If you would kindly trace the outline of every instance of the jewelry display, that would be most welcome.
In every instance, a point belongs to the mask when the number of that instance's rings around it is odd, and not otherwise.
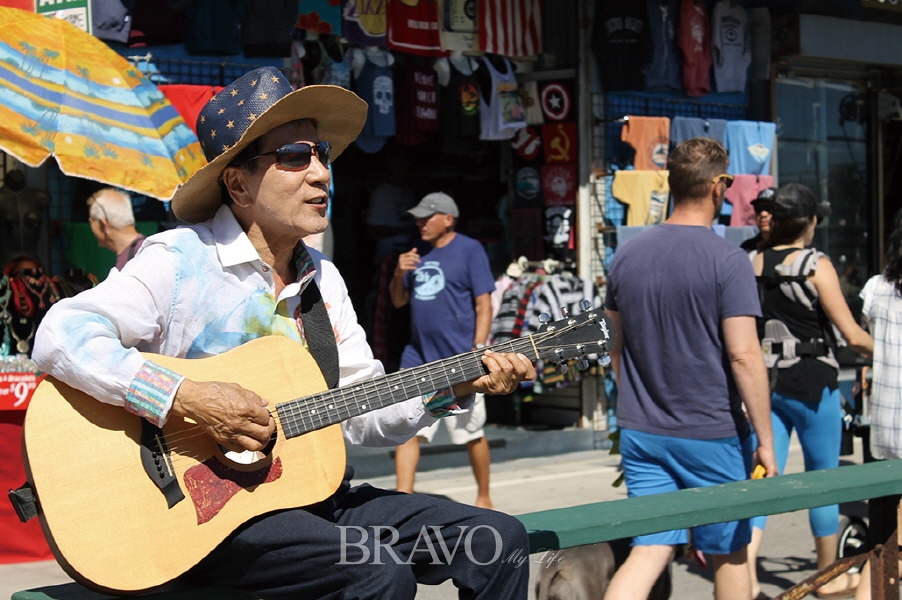
[[[11,344],[11,334],[10,332],[12,319],[12,315],[9,311],[8,305],[12,296],[12,291],[8,277],[4,275],[0,279],[0,328],[2,328],[2,342],[0,342],[0,356],[5,356],[10,354]]]

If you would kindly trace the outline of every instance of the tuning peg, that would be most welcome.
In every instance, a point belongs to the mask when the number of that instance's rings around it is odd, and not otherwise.
[[[569,311],[568,307],[564,306],[562,306],[561,309],[562,316],[565,318],[569,317]]]
[[[588,300],[583,299],[585,300],[580,301],[579,305],[581,310],[583,311],[587,311],[588,310],[592,307],[592,303]]]
[[[568,374],[567,373],[569,369],[568,365],[564,362],[560,362],[557,367],[557,371],[562,375]]]
[[[577,366],[578,370],[583,371],[587,370],[589,367],[589,362],[585,357],[581,358],[577,361]]]
[[[543,324],[545,324],[551,321],[551,316],[547,313],[542,312],[538,317],[539,322]]]
[[[611,359],[609,354],[605,353],[599,357],[598,362],[601,367],[606,367],[610,365],[611,363]]]

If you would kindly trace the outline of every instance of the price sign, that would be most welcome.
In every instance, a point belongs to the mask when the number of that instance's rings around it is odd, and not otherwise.
[[[0,372],[0,410],[25,410],[36,387],[45,376],[44,374],[38,374],[30,372]]]

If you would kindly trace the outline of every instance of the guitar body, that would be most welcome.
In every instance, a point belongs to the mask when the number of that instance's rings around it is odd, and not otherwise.
[[[217,444],[192,422],[172,416],[162,430],[172,471],[185,497],[170,508],[163,493],[141,464],[140,445],[143,420],[119,407],[106,404],[49,377],[36,390],[25,416],[24,449],[27,476],[37,493],[43,530],[60,565],[79,583],[98,590],[123,593],[144,591],[171,581],[195,565],[244,522],[265,513],[313,504],[330,496],[339,486],[345,470],[345,447],[340,425],[334,425],[286,440],[279,425],[275,444],[253,464],[241,465],[228,459]],[[271,410],[279,403],[323,391],[327,387],[313,358],[302,345],[281,336],[259,338],[216,357],[190,360],[147,354],[145,358],[196,381],[233,381],[267,399]]]

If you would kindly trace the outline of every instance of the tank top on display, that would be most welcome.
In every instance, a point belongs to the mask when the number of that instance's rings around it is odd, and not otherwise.
[[[343,56],[341,61],[335,61],[328,53],[322,43],[318,41],[320,52],[320,62],[313,70],[313,77],[314,83],[322,85],[334,85],[349,89],[351,88],[351,70],[348,62]]]
[[[448,83],[440,88],[440,103],[442,118],[442,126],[444,135],[455,138],[473,136],[477,136],[481,133],[479,88],[475,75],[463,73],[452,65]]]
[[[490,77],[491,86],[487,95],[480,94],[481,140],[504,140],[511,139],[515,134],[517,130],[526,126],[525,113],[519,93],[518,84],[511,64],[508,59],[501,57],[506,68],[505,72],[498,71],[487,57],[483,57],[482,61]]]
[[[395,122],[395,108],[393,86],[393,75],[390,67],[378,65],[367,59],[358,77],[355,81],[355,91],[369,106],[367,117],[361,135],[389,137],[395,135],[396,131]]]

